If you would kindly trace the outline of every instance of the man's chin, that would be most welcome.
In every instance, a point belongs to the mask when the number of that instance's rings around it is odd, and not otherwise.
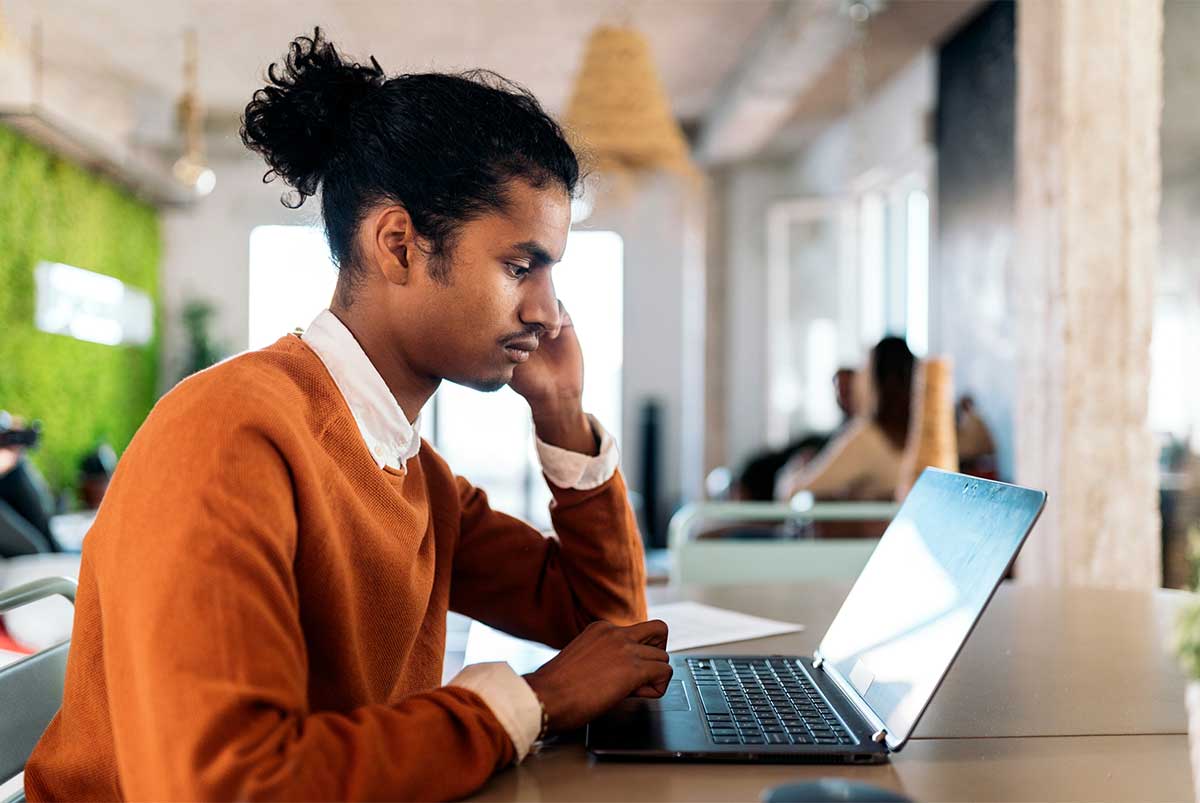
[[[498,391],[510,383],[512,379],[512,370],[510,369],[498,375],[488,377],[476,377],[460,380],[450,380],[477,391],[489,393]]]

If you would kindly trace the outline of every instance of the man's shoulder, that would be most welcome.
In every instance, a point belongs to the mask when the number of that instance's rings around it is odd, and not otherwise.
[[[273,427],[285,422],[300,424],[314,417],[314,408],[332,403],[331,385],[318,358],[299,338],[288,336],[265,348],[239,354],[185,378],[159,400],[146,423],[148,427],[179,427],[183,419],[198,432],[212,426],[222,429],[259,425]]]

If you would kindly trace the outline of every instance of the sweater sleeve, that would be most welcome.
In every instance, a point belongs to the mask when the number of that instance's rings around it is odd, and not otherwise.
[[[523,521],[491,509],[485,493],[461,477],[457,478],[461,507],[460,533],[455,553],[451,593],[451,609],[517,636],[561,648],[593,621],[604,620],[627,625],[646,619],[644,559],[640,536],[621,473],[617,471],[605,483],[588,490],[561,488],[551,483],[551,515],[555,534],[547,537]]]
[[[109,703],[120,782],[126,798],[167,800],[270,799],[451,799],[479,788],[496,769],[513,761],[513,744],[496,716],[477,694],[465,688],[444,687],[387,704],[369,705],[343,712],[309,710],[306,646],[293,567],[297,535],[291,480],[284,458],[264,434],[243,427],[195,448],[130,449],[104,505],[120,526],[107,528],[99,537],[120,539],[102,550],[106,564],[97,568],[103,632],[104,671],[109,680]]]

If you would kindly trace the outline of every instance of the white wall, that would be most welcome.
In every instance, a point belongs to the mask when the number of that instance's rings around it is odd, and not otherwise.
[[[696,333],[697,319],[704,316],[687,307],[703,303],[703,256],[696,243],[703,233],[703,213],[697,189],[675,177],[659,176],[640,183],[628,193],[601,205],[583,228],[616,230],[624,239],[625,269],[624,289],[623,466],[632,488],[640,491],[643,485],[638,456],[642,403],[648,399],[657,399],[663,404],[660,469],[660,507],[667,515],[683,496],[694,496],[698,489],[699,448],[703,445],[703,419],[689,409],[702,398],[702,374],[696,378],[696,366],[703,361],[703,333]]]

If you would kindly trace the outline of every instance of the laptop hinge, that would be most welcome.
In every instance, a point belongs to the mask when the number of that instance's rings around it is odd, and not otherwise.
[[[852,705],[860,716],[873,728],[872,741],[886,745],[887,729],[884,723],[858,691],[847,680],[837,669],[835,665],[828,662],[818,650],[814,654],[812,665],[814,669],[820,671],[832,680],[834,684]]]

